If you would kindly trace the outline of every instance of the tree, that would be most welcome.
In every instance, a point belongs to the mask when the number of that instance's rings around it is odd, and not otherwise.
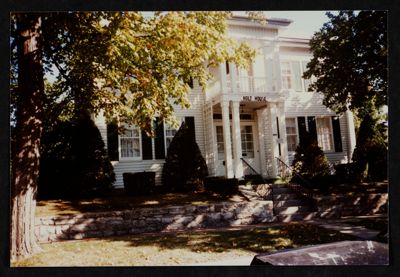
[[[341,11],[336,15],[327,12],[330,21],[324,24],[320,31],[316,33],[310,41],[310,47],[313,57],[307,66],[307,70],[304,74],[305,79],[314,76],[317,79],[311,85],[311,89],[323,94],[324,98],[323,103],[336,112],[341,113],[349,109],[356,112],[370,106],[377,110],[387,103],[387,13],[383,11],[361,11],[357,14],[351,11]]]
[[[255,50],[243,43],[238,44],[226,35],[226,20],[232,15],[227,12],[159,12],[148,18],[137,12],[69,12],[67,13],[21,13],[15,14],[16,20],[15,36],[11,40],[17,44],[18,59],[12,63],[17,70],[17,88],[12,90],[12,106],[16,124],[13,135],[15,139],[12,161],[12,196],[11,259],[30,255],[38,249],[34,235],[34,216],[39,165],[39,152],[43,117],[47,120],[56,119],[60,116],[71,117],[82,112],[97,114],[102,110],[108,118],[117,118],[120,123],[135,124],[151,135],[151,124],[156,114],[168,123],[176,126],[174,115],[174,104],[187,108],[190,104],[187,97],[189,90],[188,80],[197,80],[204,89],[211,76],[206,69],[210,66],[215,66],[227,60],[243,67],[247,67],[255,55]],[[43,82],[44,72],[51,72],[55,65],[56,82],[45,90]]]
[[[305,79],[315,76],[316,80],[310,88],[323,94],[323,103],[330,108],[338,113],[342,113],[348,109],[352,111],[356,117],[356,121],[363,127],[364,131],[357,131],[357,144],[353,161],[359,162],[360,170],[366,170],[368,152],[372,153],[380,149],[385,156],[388,148],[382,143],[385,139],[384,130],[378,127],[379,112],[383,106],[387,104],[387,52],[387,11],[361,11],[357,13],[350,11],[342,11],[335,15],[327,13],[330,21],[324,24],[320,31],[314,34],[310,42],[310,46],[313,56],[307,66],[307,70],[304,74]],[[380,164],[375,170],[380,170],[384,167]],[[368,163],[374,166],[379,163]],[[365,132],[366,128],[371,130]],[[382,161],[387,160],[382,157]]]
[[[15,99],[16,103],[16,119],[14,147],[14,153],[12,159],[11,194],[12,198],[11,217],[11,258],[29,255],[36,252],[40,249],[37,244],[34,231],[35,221],[35,212],[37,188],[37,177],[39,174],[39,157],[40,141],[42,129],[42,113],[44,89],[42,61],[42,39],[41,28],[42,24],[41,15],[34,13],[29,13],[25,14],[17,14],[17,37],[18,61],[18,94]]]
[[[197,144],[193,135],[194,130],[190,130],[188,126],[183,122],[170,144],[167,155],[165,164],[164,164],[162,172],[162,183],[169,189],[176,191],[186,191],[196,189],[196,187],[199,183],[203,183],[205,177],[208,176],[208,169],[205,161]]]

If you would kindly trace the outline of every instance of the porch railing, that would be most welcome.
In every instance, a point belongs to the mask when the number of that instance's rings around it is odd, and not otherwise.
[[[236,89],[237,92],[244,93],[260,93],[267,92],[267,82],[266,78],[262,77],[256,77],[249,76],[245,77],[238,77],[233,84]],[[233,92],[233,88],[231,79],[228,78],[227,83],[228,90],[229,92]]]
[[[242,157],[241,159],[243,163],[245,163],[250,169],[263,183],[263,185],[266,185],[268,189],[271,193],[272,200],[273,198],[273,187],[269,184],[267,184],[263,176],[258,172]],[[260,190],[256,190],[257,194],[262,198],[264,198],[265,195],[263,195],[258,191]],[[266,194],[267,192],[263,190],[263,194]]]

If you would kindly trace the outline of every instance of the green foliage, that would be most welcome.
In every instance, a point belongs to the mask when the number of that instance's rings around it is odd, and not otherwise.
[[[348,107],[353,111],[364,108],[366,103],[372,104],[374,108],[378,109],[387,102],[387,11],[361,11],[357,14],[351,11],[341,11],[336,15],[327,12],[330,21],[324,24],[320,31],[314,34],[310,44],[313,57],[307,66],[308,70],[304,74],[305,78],[316,77],[316,81],[311,85],[312,89],[324,94],[324,104],[338,113],[344,112]]]
[[[293,169],[297,172],[302,176],[312,180],[312,179],[319,178],[324,176],[329,175],[330,171],[329,164],[327,159],[323,151],[318,145],[317,141],[314,139],[307,133],[299,144],[296,149],[295,156],[292,165]]]
[[[103,110],[107,118],[118,118],[120,122],[135,124],[149,134],[153,131],[150,123],[156,115],[171,125],[177,126],[174,114],[174,104],[184,108],[191,107],[187,95],[190,90],[188,80],[196,80],[204,90],[211,76],[206,68],[227,61],[233,62],[242,67],[248,67],[255,55],[255,50],[245,43],[239,43],[228,37],[226,20],[231,17],[231,12],[156,12],[152,17],[145,17],[139,12],[52,12],[42,14],[43,62],[45,72],[53,73],[55,82],[46,88],[46,116],[55,120],[59,117],[72,117],[74,113],[83,111],[95,114]],[[253,18],[260,21],[260,14],[254,13]]]
[[[162,172],[162,184],[174,191],[184,191],[197,189],[201,189],[204,179],[208,174],[208,168],[199,148],[194,138],[186,124],[182,123],[181,127],[177,132],[170,144],[167,155],[165,164],[164,164]]]
[[[63,122],[59,122],[54,126],[45,128],[43,135],[42,142],[39,183],[39,197],[44,198],[75,198],[92,196],[106,191],[111,188],[115,178],[112,165],[108,158],[102,138],[99,131],[89,116],[83,116],[75,120]]]
[[[379,117],[374,112],[368,112],[362,115],[362,119],[357,136],[357,144],[352,157],[353,161],[357,164],[358,172],[361,175],[361,179],[370,179],[375,181],[382,180],[387,178],[387,138],[386,134],[387,130],[384,123],[379,123]]]

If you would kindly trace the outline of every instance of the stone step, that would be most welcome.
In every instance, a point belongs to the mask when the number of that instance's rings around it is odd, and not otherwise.
[[[303,200],[297,199],[290,199],[288,200],[274,201],[274,207],[277,208],[283,207],[296,206],[305,206],[306,204]]]
[[[311,211],[310,207],[306,206],[290,206],[286,207],[279,207],[274,209],[276,215],[289,215],[301,212],[307,212]]]
[[[276,194],[292,193],[293,193],[292,189],[291,189],[288,187],[278,187],[274,188],[273,186],[272,190],[273,188],[273,193]]]
[[[283,194],[279,194],[273,193],[273,199],[274,201],[278,201],[291,200],[298,199],[298,195],[294,193]]]
[[[297,212],[299,213],[291,214],[277,215],[276,217],[279,222],[284,222],[301,221],[305,221],[315,219],[313,218],[317,217],[317,212]]]

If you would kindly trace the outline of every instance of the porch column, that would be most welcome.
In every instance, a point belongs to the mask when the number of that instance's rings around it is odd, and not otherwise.
[[[279,141],[281,150],[280,157],[287,165],[288,163],[288,152],[286,134],[286,127],[285,108],[285,104],[284,102],[280,102],[278,103],[277,104],[277,114],[279,126]]]
[[[228,178],[233,178],[234,176],[232,163],[232,159],[231,138],[230,130],[229,109],[229,102],[221,102],[222,113],[223,125],[223,138],[224,142],[225,162],[225,176]]]
[[[266,151],[266,140],[267,134],[265,133],[264,122],[265,118],[267,118],[267,108],[261,108],[263,109],[258,109],[256,110],[257,116],[258,134],[259,142],[260,155],[261,169],[261,174],[264,176],[268,176],[267,172]]]
[[[243,167],[241,158],[242,156],[241,138],[240,125],[239,105],[239,101],[232,101],[232,135],[233,143],[234,165],[234,173],[236,178],[242,178],[244,174],[243,173]]]
[[[231,84],[232,93],[235,94],[238,92],[238,82],[240,82],[241,81],[237,79],[237,68],[235,64],[234,63],[230,63],[229,66],[230,66],[230,70]]]
[[[227,78],[226,69],[226,65],[225,63],[221,63],[219,66],[219,70],[221,86],[221,91],[222,93],[226,93],[227,91]]]
[[[276,104],[272,102],[269,103],[268,113],[270,121],[270,127],[269,125],[270,133],[269,131],[271,143],[272,144],[270,158],[271,156],[271,174],[273,178],[277,176],[277,169],[276,156],[277,158],[279,152],[278,147],[277,139],[278,139],[276,119]]]
[[[354,122],[353,113],[348,109],[347,108],[346,115],[347,122],[348,128],[348,146],[347,148],[348,162],[350,162],[352,158],[352,155],[356,145],[356,139]]]
[[[274,70],[274,81],[275,87],[277,92],[280,92],[282,88],[281,69],[280,63],[279,46],[278,42],[274,42],[273,51]]]

